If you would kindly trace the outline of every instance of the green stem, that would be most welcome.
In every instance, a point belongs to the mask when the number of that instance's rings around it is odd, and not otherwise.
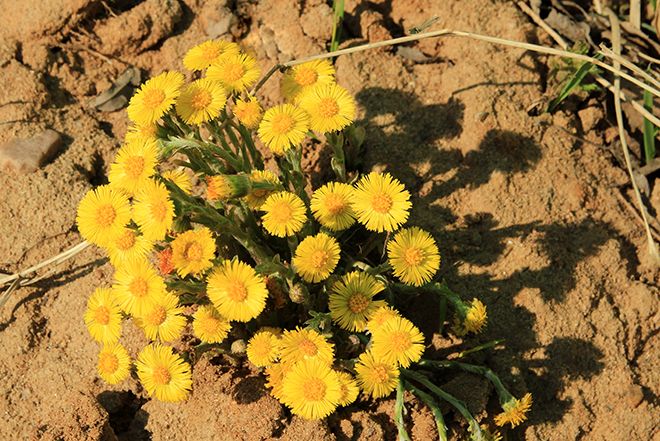
[[[472,353],[479,352],[479,351],[491,348],[503,343],[506,340],[502,339],[497,339],[482,344],[466,350],[461,352],[457,356],[457,358],[462,358]]]
[[[441,410],[432,396],[414,386],[410,382],[405,382],[405,387],[424,402],[430,409],[434,417],[438,433],[438,437],[440,441],[447,441],[447,428]]]
[[[404,414],[405,410],[404,399],[404,387],[403,380],[399,379],[396,391],[395,414],[395,420],[398,430],[398,437],[399,441],[411,441],[408,433],[405,427]]]

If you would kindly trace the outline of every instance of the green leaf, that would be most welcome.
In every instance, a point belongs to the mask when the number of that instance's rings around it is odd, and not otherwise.
[[[648,164],[655,158],[656,152],[655,137],[656,129],[652,122],[645,118],[644,117],[643,132],[643,140],[645,156],[645,163]],[[643,94],[644,108],[653,114],[653,95],[645,89]]]
[[[572,93],[574,89],[578,87],[589,73],[594,66],[591,62],[583,62],[580,66],[564,85],[558,96],[551,100],[548,104],[546,111],[549,113],[553,113],[562,102]]]

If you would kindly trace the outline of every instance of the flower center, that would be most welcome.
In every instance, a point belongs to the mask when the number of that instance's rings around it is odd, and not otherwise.
[[[98,306],[94,312],[94,318],[96,322],[102,325],[108,325],[110,316],[110,312],[108,308],[104,306]]]
[[[191,100],[191,105],[195,110],[199,110],[204,109],[212,102],[212,96],[210,92],[205,89],[201,89],[194,94]]]
[[[162,223],[165,219],[167,214],[167,204],[163,201],[156,201],[151,206],[151,212],[155,220]]]
[[[303,355],[307,357],[311,357],[317,354],[318,350],[317,346],[311,341],[309,339],[305,339],[299,343],[299,349],[303,354]]]
[[[349,298],[348,305],[349,309],[354,313],[357,314],[361,313],[366,310],[369,305],[370,301],[367,297],[360,293],[356,293]]]
[[[312,85],[317,82],[318,76],[317,72],[313,69],[308,67],[304,67],[299,69],[298,69],[295,75],[294,79],[296,83],[303,87]]]
[[[162,104],[166,97],[166,95],[164,91],[160,89],[151,89],[144,92],[143,102],[144,106],[145,106],[151,109],[155,109],[157,107]]]
[[[411,266],[417,266],[423,261],[424,257],[422,250],[418,248],[407,248],[404,253],[404,259],[407,264]]]
[[[400,353],[405,351],[410,348],[411,344],[411,339],[409,334],[405,332],[393,332],[390,337],[390,341],[389,342],[393,350]]]
[[[210,63],[220,56],[222,52],[217,46],[213,45],[208,45],[204,47],[203,46],[201,56],[206,62]]]
[[[105,204],[98,207],[96,211],[96,223],[102,227],[107,228],[112,225],[116,218],[116,212],[113,206],[109,204]]]
[[[240,64],[227,64],[224,68],[224,76],[226,82],[235,82],[239,80],[243,77],[244,73],[244,67]]]
[[[142,298],[146,296],[148,292],[148,283],[142,278],[136,278],[130,282],[129,287],[130,292],[136,297]]]
[[[318,107],[318,111],[320,115],[324,118],[331,118],[337,115],[339,111],[339,107],[335,99],[329,97],[325,97],[320,100]]]
[[[206,317],[199,322],[200,327],[204,332],[204,333],[212,335],[216,333],[219,327],[220,321],[213,317]]]
[[[113,373],[118,369],[119,365],[119,361],[116,355],[111,353],[104,352],[100,354],[99,361],[99,370],[106,373]]]
[[[136,240],[136,236],[134,232],[130,230],[126,230],[117,240],[115,244],[118,249],[122,251],[126,251],[132,248],[135,244]]]
[[[294,126],[295,122],[292,116],[287,114],[278,114],[273,117],[272,122],[272,129],[275,134],[282,135],[288,133]]]
[[[333,215],[337,215],[344,211],[346,207],[346,202],[342,196],[334,194],[329,194],[325,199],[325,208]]]
[[[325,384],[321,379],[316,378],[312,378],[305,381],[303,385],[303,393],[305,400],[310,401],[320,401],[324,399],[326,392],[327,388]]]
[[[184,255],[187,261],[198,262],[202,260],[203,254],[203,249],[200,244],[196,242],[191,242],[193,243],[188,244],[184,252]]]
[[[229,283],[228,292],[228,296],[232,301],[237,302],[243,302],[247,297],[248,292],[245,284],[239,281],[233,281]]]
[[[143,157],[139,156],[132,156],[126,159],[124,169],[127,176],[133,179],[137,178],[143,173],[145,161]]]
[[[388,371],[384,365],[378,365],[373,367],[373,377],[376,383],[382,384],[387,382],[389,378]]]
[[[155,306],[150,313],[146,315],[145,320],[148,324],[155,326],[159,326],[166,320],[167,316],[167,312],[165,308],[160,305]]]
[[[385,214],[392,208],[393,202],[391,196],[383,193],[378,193],[373,195],[371,201],[372,208],[377,212],[381,214]]]
[[[263,357],[264,358],[269,356],[273,348],[269,339],[264,338],[262,339],[258,339],[255,343],[253,347],[254,351],[259,358]]]
[[[312,253],[310,259],[311,263],[314,268],[318,270],[324,267],[327,263],[330,256],[328,252],[324,250],[317,250]]]
[[[286,223],[291,220],[293,211],[291,206],[286,201],[281,203],[273,206],[270,214],[273,220],[277,223],[282,223],[280,224]]]
[[[163,386],[169,384],[171,377],[169,370],[162,366],[158,366],[153,369],[153,380],[155,384],[159,386]]]

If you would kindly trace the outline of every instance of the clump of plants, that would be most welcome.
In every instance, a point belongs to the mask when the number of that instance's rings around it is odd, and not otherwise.
[[[347,90],[335,83],[335,70],[327,59],[300,64],[284,71],[280,85],[284,103],[264,110],[254,94],[261,73],[254,58],[240,51],[235,43],[210,40],[191,49],[182,61],[193,80],[187,83],[182,72],[165,72],[147,81],[131,99],[127,113],[133,124],[109,171],[109,184],[92,189],[80,202],[76,221],[84,239],[104,249],[115,269],[113,286],[97,288],[89,299],[84,319],[92,337],[102,345],[98,359],[98,374],[110,384],[118,384],[134,373],[149,396],[168,402],[185,400],[193,391],[192,365],[204,352],[233,354],[263,370],[271,395],[305,419],[321,419],[359,399],[381,398],[396,393],[395,413],[400,437],[406,440],[403,391],[409,390],[432,409],[441,440],[448,436],[438,401],[446,400],[467,420],[472,440],[497,438],[479,425],[463,403],[437,386],[432,379],[440,371],[462,370],[482,374],[493,383],[503,408],[494,423],[515,426],[524,420],[532,402],[529,394],[516,400],[489,369],[455,360],[425,360],[425,337],[416,325],[398,311],[415,294],[438,296],[444,314],[451,314],[452,332],[461,336],[482,331],[487,319],[486,307],[477,299],[466,302],[435,278],[442,257],[431,233],[407,224],[412,199],[402,183],[388,173],[347,171],[347,153],[361,148],[365,131],[353,125],[357,103]],[[304,140],[324,138],[333,151],[332,166],[336,179],[310,191],[301,163]],[[123,322],[133,320],[151,342],[133,359],[120,343]],[[274,159],[266,164],[257,143],[272,152]]]

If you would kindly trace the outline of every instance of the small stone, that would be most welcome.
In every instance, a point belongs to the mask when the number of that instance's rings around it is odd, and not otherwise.
[[[53,130],[48,129],[31,138],[25,139],[14,139],[0,145],[0,170],[7,171],[13,171],[21,173],[30,173],[35,171],[42,166],[48,163],[54,156],[62,144],[62,139],[60,134]]]
[[[639,406],[644,399],[644,396],[642,388],[639,385],[631,384],[624,391],[624,398],[628,405],[629,404],[631,408],[635,408]]]
[[[224,0],[212,1],[206,2],[199,16],[200,18],[200,23],[208,36],[211,38],[217,38],[228,33],[233,25],[237,23],[237,19],[226,6],[227,2]]]
[[[582,128],[584,132],[588,132],[594,129],[600,120],[604,118],[603,110],[599,107],[591,106],[585,108],[578,111],[578,115],[580,119],[582,124]]]
[[[247,346],[245,340],[241,339],[236,339],[238,340],[233,341],[230,347],[230,350],[232,354],[236,354],[237,355],[243,354],[246,352],[246,348]]]

